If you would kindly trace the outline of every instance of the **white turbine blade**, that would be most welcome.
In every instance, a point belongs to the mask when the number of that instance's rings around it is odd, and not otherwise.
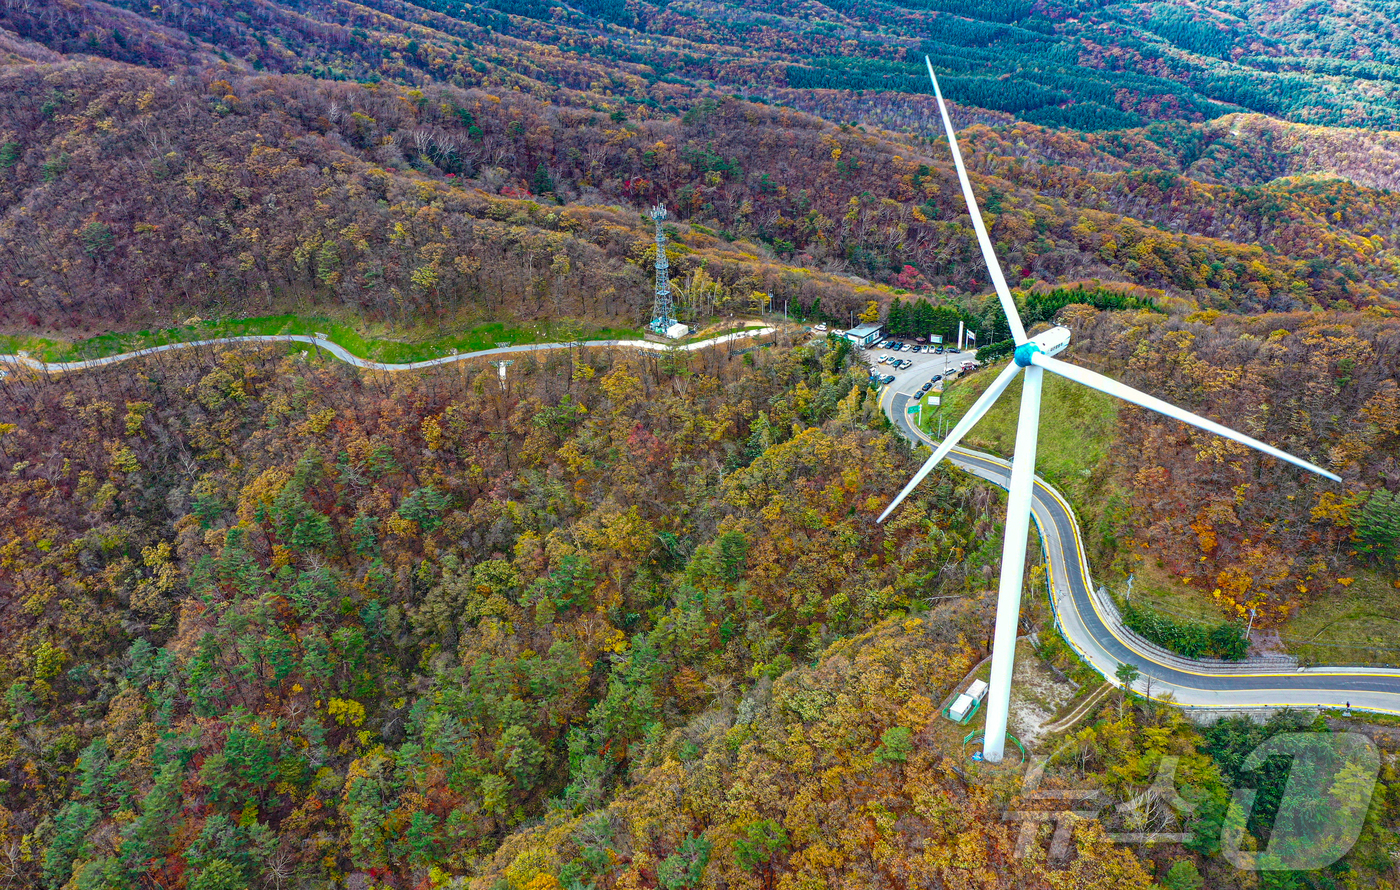
[[[1313,464],[1215,422],[1199,416],[1092,371],[1037,352],[1032,354],[1033,363],[1061,376],[1097,390],[1240,443],[1339,483],[1340,477]]]
[[[930,61],[926,55],[926,65],[932,81],[953,158],[972,223],[995,289],[1007,318],[1010,330],[1017,345],[1027,342],[1026,334],[993,248],[991,240],[983,222],[957,142],[950,117]]]
[[[961,438],[976,424],[1008,386],[1021,368],[1014,363],[1009,363],[1007,367],[947,435],[931,456],[876,521],[883,522],[891,513],[923,480],[931,471],[956,445]]]

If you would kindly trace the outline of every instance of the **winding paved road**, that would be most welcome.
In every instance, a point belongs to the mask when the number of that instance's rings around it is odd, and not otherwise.
[[[1400,715],[1400,669],[1330,667],[1242,671],[1153,652],[1122,635],[1103,614],[1104,607],[1091,592],[1091,578],[1078,524],[1066,500],[1037,476],[1032,513],[1050,559],[1051,603],[1061,632],[1086,662],[1115,684],[1118,664],[1131,663],[1142,673],[1134,688],[1159,699],[1169,694],[1178,705],[1190,708],[1231,709],[1300,707],[1343,707],[1349,702],[1352,708]],[[107,357],[76,362],[45,363],[24,355],[0,355],[0,364],[21,365],[40,372],[61,373],[105,366],[145,355],[194,347],[242,343],[302,343],[322,348],[335,357],[356,367],[382,371],[409,371],[490,356],[568,348],[575,343],[550,343],[502,347],[411,363],[389,364],[359,358],[326,338],[304,335],[270,335],[223,338],[165,345]],[[912,442],[930,444],[933,440],[909,422],[906,409],[925,367],[902,374],[881,395],[882,407],[900,432]],[[963,470],[1005,488],[1009,477],[1009,462],[992,455],[957,447],[947,460]],[[772,327],[726,335],[678,347],[690,351],[773,333]],[[640,340],[585,341],[582,345],[635,348],[664,352],[672,346]]]
[[[1190,708],[1228,709],[1342,707],[1400,715],[1400,670],[1358,667],[1243,669],[1214,662],[1196,662],[1163,653],[1148,651],[1104,616],[1106,606],[1091,594],[1092,581],[1078,524],[1066,499],[1037,476],[1032,513],[1050,559],[1051,602],[1060,631],[1085,661],[1116,686],[1115,672],[1121,663],[1134,664],[1142,674],[1134,689],[1160,699],[1170,695],[1178,705]],[[897,381],[882,392],[881,406],[904,437],[916,443],[930,444],[934,441],[909,421],[908,409],[914,388],[913,380]],[[1005,488],[1009,478],[1009,462],[992,455],[957,447],[947,459],[963,470]]]
[[[251,335],[167,344],[101,358],[72,362],[42,362],[26,355],[0,354],[0,362],[21,365],[46,373],[59,373],[96,368],[162,352],[206,346],[245,343],[302,343],[322,348],[338,359],[359,368],[383,371],[402,371],[417,370],[489,356],[524,353],[580,346],[628,347],[657,351],[666,351],[672,348],[693,351],[737,340],[761,337],[774,332],[775,328],[765,327],[757,329],[737,332],[678,346],[642,340],[597,340],[519,345],[455,354],[434,359],[408,363],[383,363],[358,357],[326,338],[308,335]]]

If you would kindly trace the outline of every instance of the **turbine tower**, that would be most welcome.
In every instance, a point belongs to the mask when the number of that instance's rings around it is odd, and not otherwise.
[[[993,643],[983,755],[988,762],[1001,762],[1004,752],[1015,644],[1030,518],[1044,370],[1248,446],[1339,483],[1337,475],[1259,441],[1094,372],[1054,358],[1069,345],[1070,330],[1057,326],[1032,338],[1028,338],[995,255],[974,196],[945,103],[930,61],[925,58],[963,194],[980,247],[1016,345],[1013,361],[984,392],[880,517],[882,523],[990,408],[1020,372],[1025,372],[1014,456],[1008,487],[1008,505]]]
[[[668,261],[665,249],[666,239],[662,224],[668,214],[664,205],[658,204],[648,213],[655,222],[656,257],[655,270],[655,295],[650,328],[657,333],[665,335],[669,329],[677,323],[674,314],[668,272]]]

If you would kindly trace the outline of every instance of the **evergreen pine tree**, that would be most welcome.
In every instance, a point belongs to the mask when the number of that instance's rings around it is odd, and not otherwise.
[[[891,302],[887,320],[887,327],[890,334],[897,336],[904,336],[906,321],[906,309],[903,300],[896,299]]]

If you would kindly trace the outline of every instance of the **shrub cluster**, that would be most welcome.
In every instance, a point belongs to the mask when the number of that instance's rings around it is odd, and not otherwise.
[[[1184,656],[1193,658],[1216,657],[1231,661],[1241,661],[1248,653],[1248,642],[1243,628],[1234,623],[1226,622],[1213,627],[1176,621],[1171,618],[1139,608],[1129,603],[1122,608],[1122,617],[1129,628],[1152,642]]]

